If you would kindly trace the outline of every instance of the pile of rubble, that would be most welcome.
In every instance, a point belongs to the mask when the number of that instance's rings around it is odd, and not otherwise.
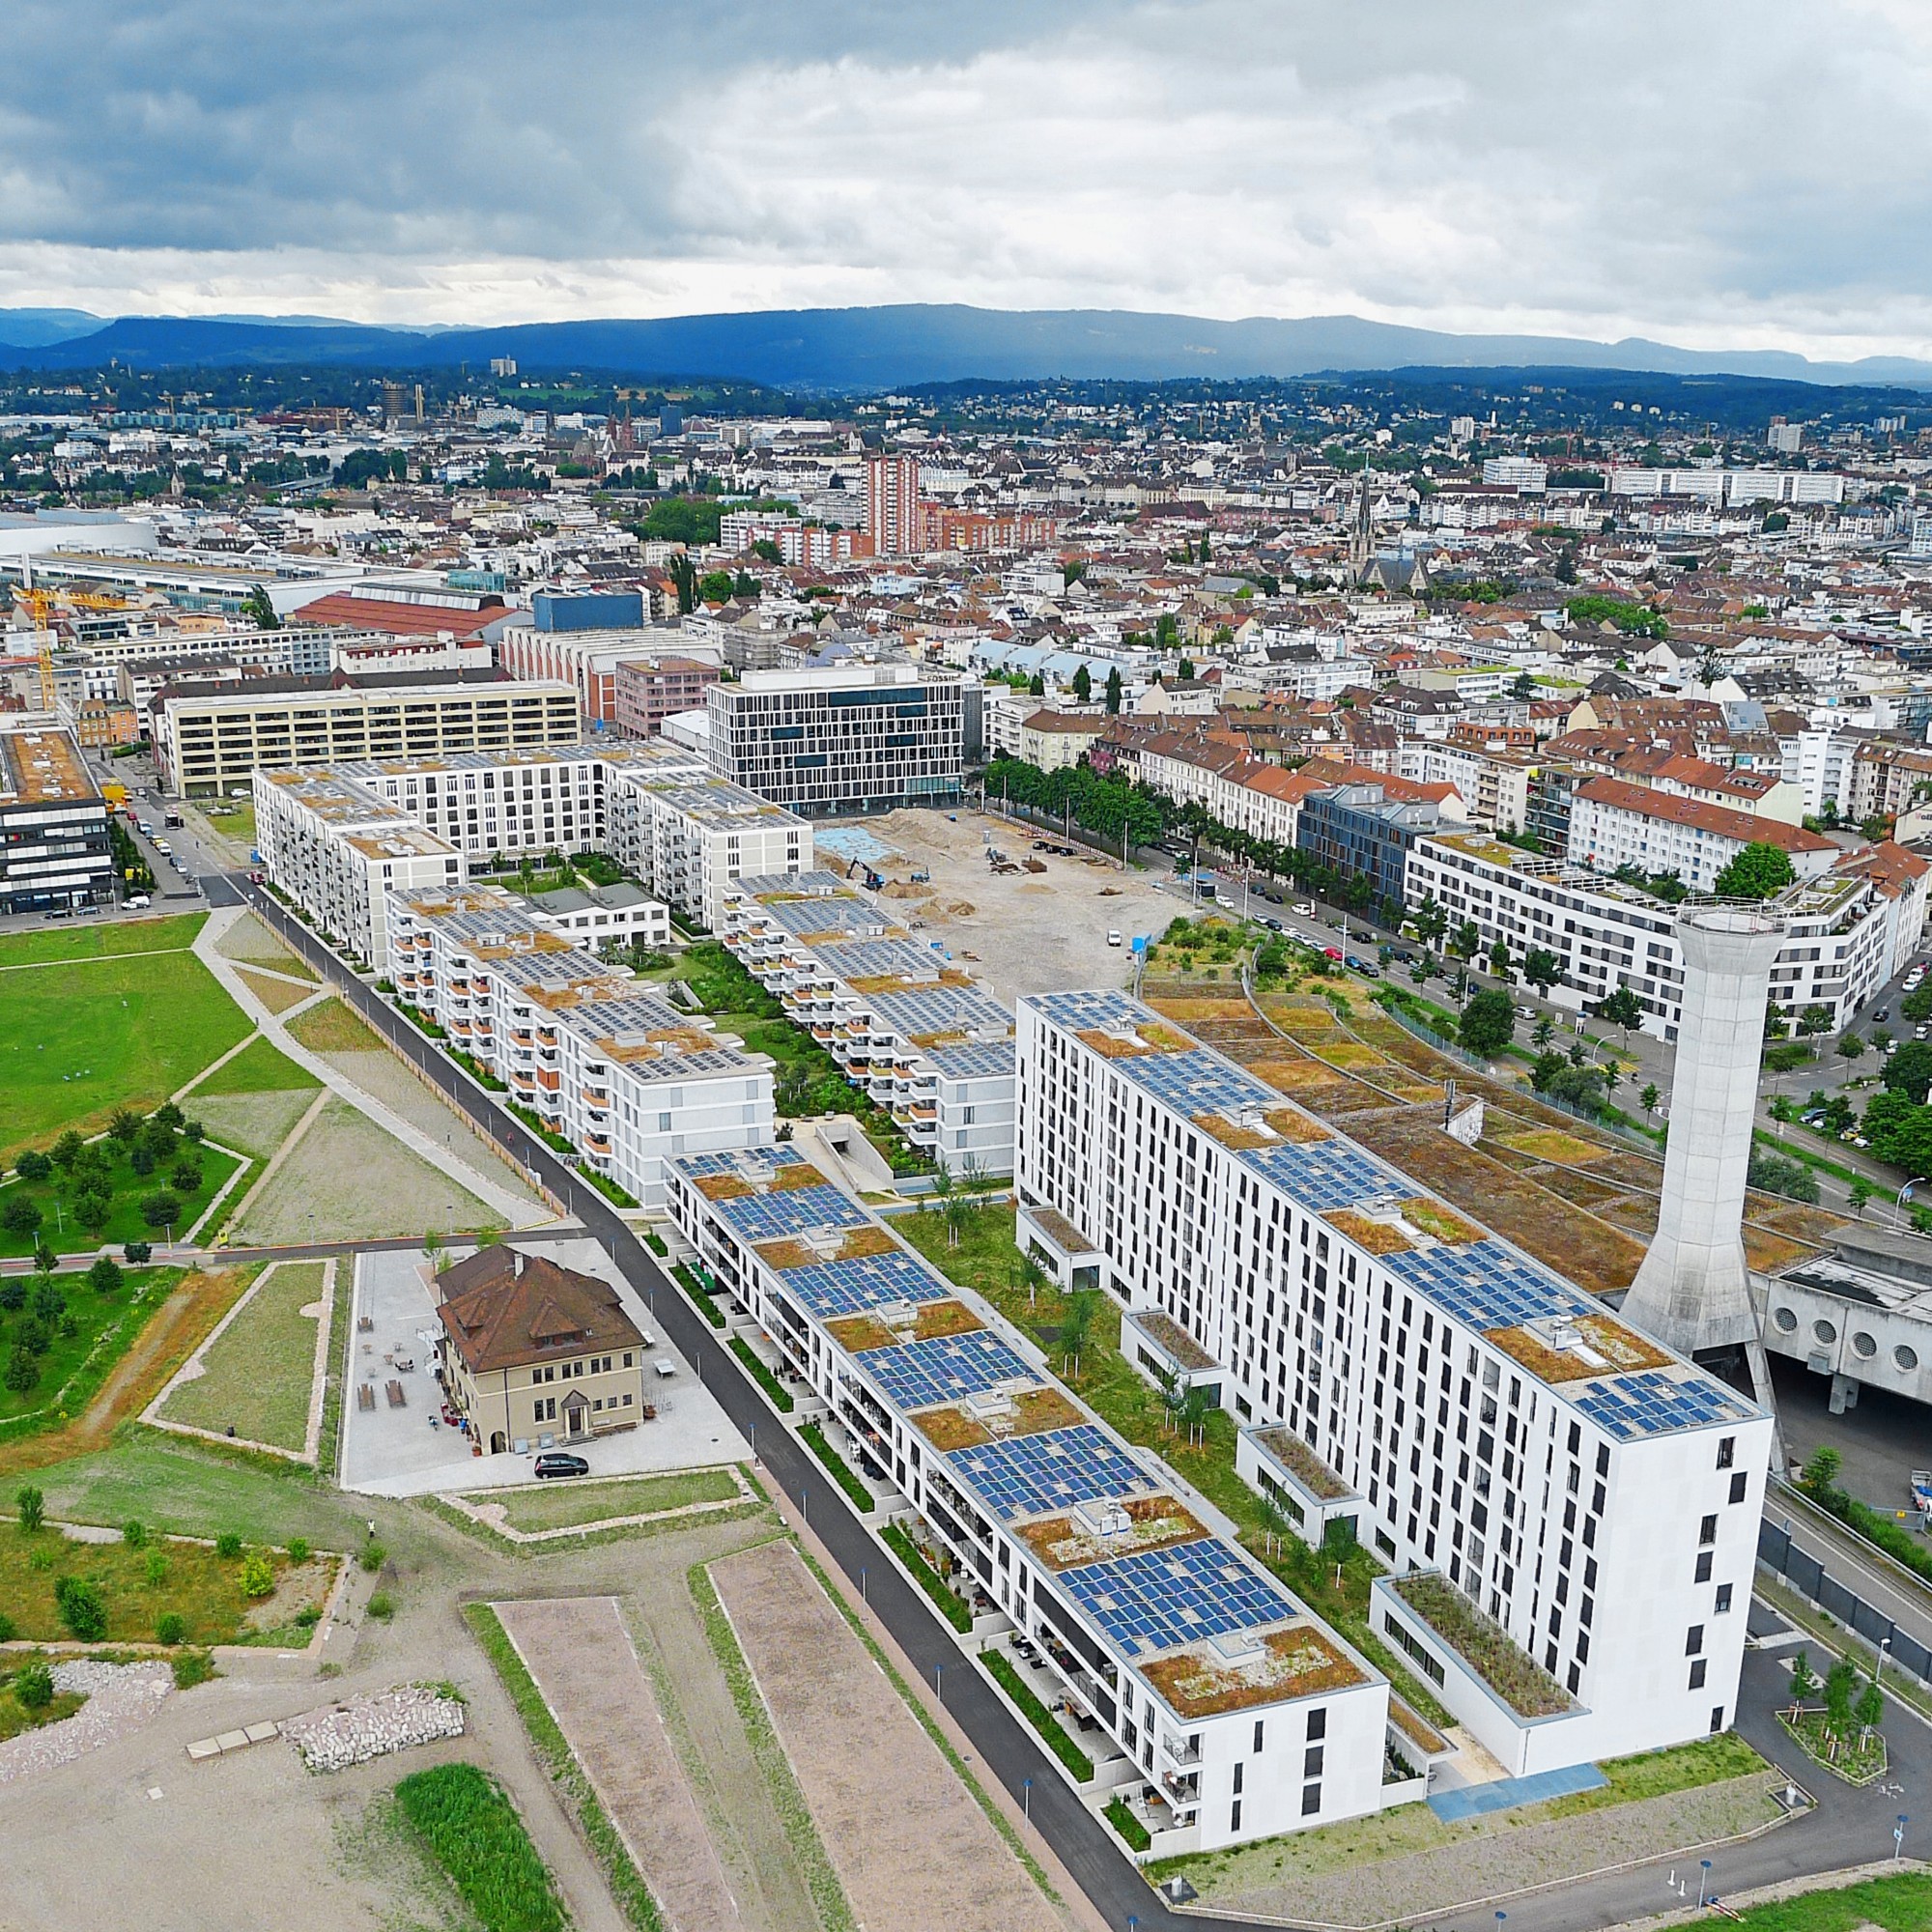
[[[339,1771],[401,1749],[464,1734],[465,1704],[425,1685],[407,1685],[325,1707],[283,1721],[280,1734],[293,1743],[310,1771]]]

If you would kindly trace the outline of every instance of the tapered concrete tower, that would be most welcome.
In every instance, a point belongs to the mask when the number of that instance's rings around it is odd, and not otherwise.
[[[1659,1226],[1621,1311],[1636,1325],[1687,1355],[1739,1346],[1762,1360],[1741,1235],[1770,973],[1783,938],[1781,923],[1769,913],[1747,908],[1710,907],[1688,914],[1677,928],[1685,976]]]

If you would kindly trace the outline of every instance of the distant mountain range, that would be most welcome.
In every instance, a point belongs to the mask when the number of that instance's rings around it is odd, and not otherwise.
[[[376,327],[314,317],[102,318],[66,309],[0,309],[0,365],[48,371],[99,367],[113,359],[137,367],[326,365],[399,369],[486,365],[492,357],[514,356],[524,371],[591,370],[633,377],[734,377],[793,390],[862,391],[967,380],[1245,378],[1405,368],[1620,369],[1685,375],[1727,375],[1816,384],[1932,387],[1932,362],[1895,356],[1828,364],[1779,351],[1694,352],[1634,337],[1612,343],[1563,337],[1451,334],[1344,316],[1234,321],[1116,310],[1006,311],[956,305],[909,304],[525,325],[481,328]]]

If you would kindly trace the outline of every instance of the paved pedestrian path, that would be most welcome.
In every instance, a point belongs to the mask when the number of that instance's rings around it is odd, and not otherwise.
[[[289,1034],[286,1023],[330,994],[328,986],[318,987],[314,996],[277,1014],[270,1010],[231,961],[218,951],[218,941],[246,912],[245,908],[222,907],[211,912],[191,950],[261,1032],[281,1052],[442,1175],[481,1200],[511,1228],[535,1226],[555,1218],[547,1207],[533,1208],[529,1202],[460,1159],[447,1145],[440,1144],[357,1085]]]

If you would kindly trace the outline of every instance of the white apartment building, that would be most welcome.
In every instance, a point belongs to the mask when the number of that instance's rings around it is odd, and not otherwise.
[[[1540,460],[1520,456],[1505,456],[1484,459],[1482,479],[1484,486],[1508,488],[1522,494],[1544,494],[1547,488],[1548,465]]]
[[[1207,1527],[1204,1507],[1159,1462],[1130,1448],[1052,1377],[1037,1350],[969,1291],[953,1287],[787,1146],[670,1162],[669,1213],[713,1286],[755,1324],[755,1347],[806,1394],[806,1405],[883,1497],[887,1514],[951,1555],[976,1617],[964,1650],[1000,1649],[1045,1703],[1064,1703],[1088,1723],[1081,1744],[1098,1762],[1082,1797],[1095,1806],[1116,1794],[1151,1829],[1153,1856],[1214,1848],[1370,1813],[1423,1790],[1419,1775],[1385,1784],[1406,1747],[1390,1726],[1388,1682],[1238,1546]]]
[[[177,796],[207,797],[246,792],[256,770],[336,764],[369,758],[433,759],[460,752],[534,749],[578,741],[582,736],[577,693],[567,685],[497,680],[399,682],[337,688],[321,681],[263,678],[198,691],[190,688],[157,694],[150,709],[157,775],[163,787]]]
[[[1397,771],[1402,778],[1424,784],[1450,784],[1464,802],[1470,822],[1495,829],[1519,831],[1527,825],[1530,783],[1536,769],[1536,759],[1524,753],[1430,738],[1405,739],[1398,755]]]
[[[329,939],[367,965],[381,968],[388,955],[388,895],[391,891],[456,890],[467,880],[467,865],[461,848],[348,774],[321,769],[258,771],[254,775],[255,844],[271,882],[319,924]]]
[[[1311,779],[1264,761],[1238,748],[1202,744],[1177,734],[1142,741],[1137,753],[1137,779],[1144,787],[1180,804],[1197,803],[1220,824],[1287,848],[1294,844],[1301,801],[1313,790],[1334,781],[1333,777]]]
[[[1473,921],[1486,950],[1501,939],[1519,964],[1530,950],[1549,950],[1561,962],[1564,978],[1550,992],[1553,1002],[1580,1010],[1628,986],[1644,1006],[1643,1031],[1674,1041],[1681,1011],[1682,969],[1674,908],[1623,882],[1471,835],[1452,833],[1417,841],[1407,858],[1405,902],[1412,910],[1432,900],[1445,911],[1452,928]],[[1884,847],[1882,863],[1857,855],[1822,878],[1799,882],[1775,903],[1788,933],[1772,974],[1772,993],[1789,1014],[1823,1005],[1840,1029],[1917,950],[1924,928],[1928,866],[1900,847]]]
[[[957,802],[961,794],[964,734],[963,689],[958,675],[904,665],[824,670],[748,671],[740,681],[713,686],[707,693],[712,775],[741,785],[801,815],[818,816]]]
[[[1162,1316],[1219,1366],[1222,1400],[1247,1431],[1243,1463],[1306,1514],[1350,1499],[1362,1538],[1391,1568],[1371,1598],[1375,1631],[1402,1649],[1507,1773],[1526,1775],[1690,1740],[1729,1726],[1735,1710],[1773,1420],[1717,1379],[1630,1328],[1600,1303],[1124,993],[1034,995],[1020,1002],[1019,1237],[1059,1264],[1096,1258],[1105,1286],[1150,1329]]]
[[[1784,849],[1800,878],[1817,877],[1832,867],[1841,850],[1830,838],[1779,821],[1611,778],[1595,778],[1577,785],[1573,798],[1568,855],[1572,862],[1607,873],[1631,866],[1647,873],[1675,872],[1691,892],[1712,893],[1722,869],[1750,843],[1771,843]]]
[[[836,1059],[849,1079],[894,1118],[911,1145],[960,1172],[969,1166],[1001,1178],[1013,1171],[1015,1126],[1013,1025],[1009,1013],[974,982],[972,975],[917,940],[886,904],[826,871],[742,878],[727,894],[720,935],[742,963]]]
[[[742,786],[711,779],[677,780],[639,766],[621,767],[611,788],[610,854],[691,921],[715,931],[724,928],[727,895],[740,878],[809,870],[813,861],[810,824]]]
[[[576,1147],[586,1165],[650,1208],[665,1205],[664,1162],[680,1154],[763,1147],[773,1133],[772,1062],[713,1035],[705,1022],[682,1014],[658,993],[636,985],[627,970],[607,965],[530,918],[515,896],[493,887],[395,892],[390,898],[387,969],[398,998],[447,1033],[449,1041],[508,1089],[508,1097]]]

